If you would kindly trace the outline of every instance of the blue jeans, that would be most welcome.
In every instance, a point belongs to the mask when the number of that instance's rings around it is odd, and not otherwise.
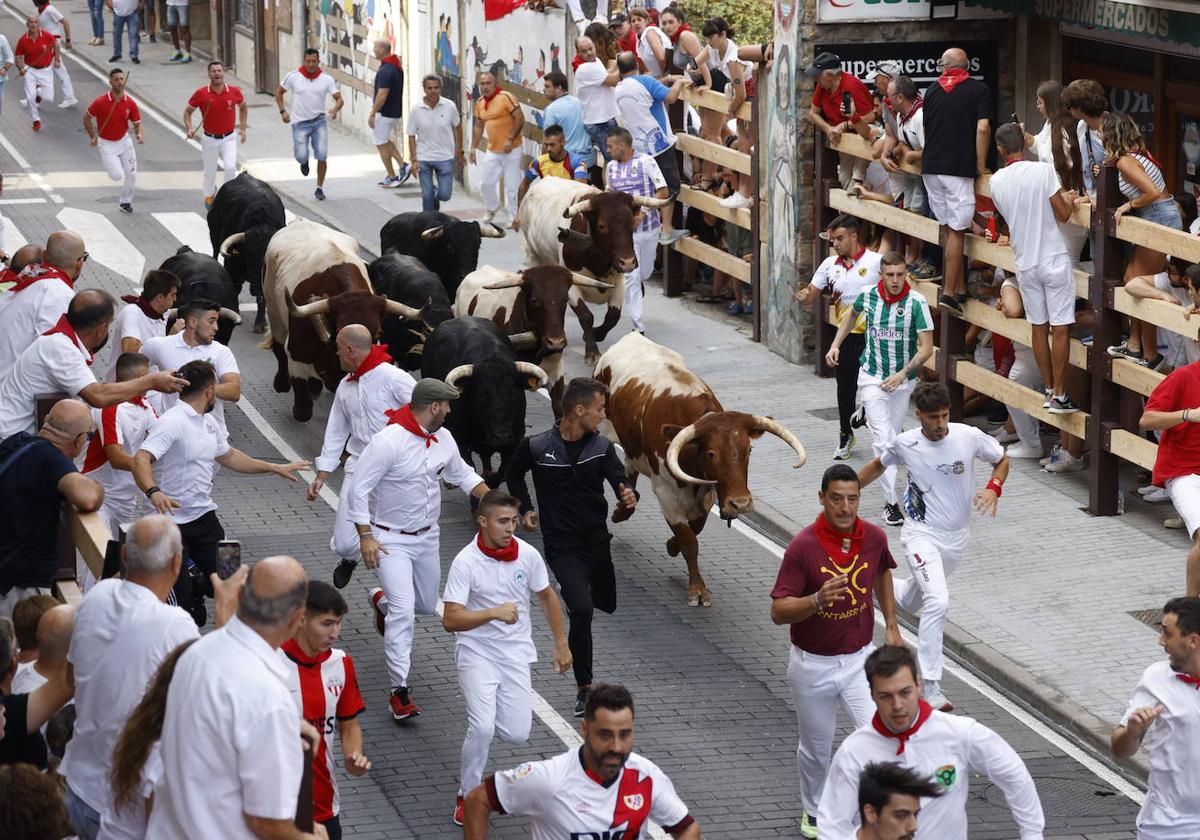
[[[136,11],[129,15],[113,15],[113,30],[114,48],[113,55],[122,56],[122,30],[128,26],[130,46],[130,58],[136,58],[139,54],[138,30],[139,26],[139,15]]]
[[[68,785],[65,800],[66,808],[69,820],[75,832],[81,840],[96,840],[100,828],[101,816],[98,812],[81,799]]]
[[[599,149],[606,163],[611,159],[607,147],[607,138],[610,131],[618,126],[615,119],[611,119],[603,123],[585,125],[585,130],[595,146]]]
[[[309,146],[311,141],[313,157],[318,161],[325,161],[327,157],[328,129],[325,115],[323,114],[310,120],[292,123],[293,153],[298,163],[307,163],[309,154]]]
[[[440,203],[450,200],[453,184],[453,159],[438,161],[419,160],[419,180],[422,196],[422,202],[423,212],[436,211],[440,209]],[[437,178],[436,192],[433,184],[435,173]]]
[[[103,15],[104,5],[103,0],[88,0],[88,7],[92,31],[94,38],[104,38],[104,26]]]

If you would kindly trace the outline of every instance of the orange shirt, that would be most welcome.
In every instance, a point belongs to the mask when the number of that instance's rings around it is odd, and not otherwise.
[[[480,99],[476,101],[474,112],[476,118],[483,120],[487,143],[488,151],[504,153],[504,144],[512,134],[515,123],[513,111],[521,106],[508,91],[499,90],[488,100]],[[518,146],[515,139],[514,147]]]

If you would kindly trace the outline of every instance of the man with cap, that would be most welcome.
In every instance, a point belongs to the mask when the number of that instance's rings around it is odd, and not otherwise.
[[[629,23],[628,16],[621,11],[612,15],[609,21],[609,29],[616,38],[620,47],[620,51],[637,53],[638,34]]]
[[[843,133],[848,130],[854,131],[870,142],[870,128],[876,117],[872,95],[861,81],[842,70],[840,57],[828,52],[820,52],[804,73],[816,80],[808,117],[816,128],[824,133],[830,145],[836,148]],[[852,183],[864,183],[869,160],[854,157],[840,152],[839,178],[843,187],[849,189]]]
[[[415,384],[409,405],[386,412],[390,423],[373,436],[358,458],[348,497],[349,517],[359,535],[360,553],[368,569],[377,569],[381,587],[370,592],[378,629],[384,637],[385,657],[391,682],[390,703],[394,720],[404,720],[420,714],[421,710],[412,700],[408,684],[415,611],[427,615],[435,611],[440,580],[439,523],[441,496],[439,478],[479,498],[489,489],[485,482],[462,458],[451,433],[442,427],[460,391],[440,380],[426,377]]]

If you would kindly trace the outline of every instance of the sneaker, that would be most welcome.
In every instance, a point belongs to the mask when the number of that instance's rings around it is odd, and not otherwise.
[[[1018,442],[1007,447],[1005,451],[1008,457],[1018,459],[1040,459],[1043,455],[1043,448],[1039,445],[1031,445]]]
[[[122,60],[122,56],[118,54],[114,54],[109,58],[109,63],[114,63]]]
[[[660,232],[658,243],[662,245],[670,245],[688,236],[688,231],[684,229],[673,228],[669,231],[664,228]]]
[[[37,132],[41,130],[42,124],[40,120],[35,120],[32,124],[32,131]]]
[[[754,302],[747,302],[742,305],[743,314],[752,315],[754,312]]]
[[[816,840],[819,836],[817,824],[817,818],[803,810],[800,822],[800,833],[802,837],[812,840]]]
[[[377,186],[384,188],[393,188],[399,185],[399,179],[394,176],[385,176],[384,178],[377,182]]]
[[[989,433],[989,435],[996,439],[998,443],[1003,444],[1013,443],[1019,440],[1018,435],[1014,432],[1010,432],[1002,426]]]
[[[1056,456],[1047,464],[1043,468],[1046,472],[1053,473],[1062,473],[1080,471],[1084,469],[1084,459],[1081,457],[1075,457],[1065,450],[1060,449]]]
[[[307,177],[309,174],[309,165],[308,161],[304,161],[299,164],[300,171],[303,177]]]
[[[1049,410],[1051,406],[1053,398],[1053,391],[1047,388],[1044,392],[1044,398],[1042,406],[1043,410]]]
[[[193,59],[190,53],[184,53],[180,63],[190,63]]]
[[[939,296],[939,305],[948,307],[961,315],[963,311],[962,306],[958,299],[949,295],[943,294]]]
[[[1060,444],[1055,443],[1049,456],[1044,457],[1039,460],[1039,464],[1044,467],[1053,461],[1063,450]]]
[[[94,37],[88,41],[89,46],[103,45],[104,41],[103,38]]]
[[[464,805],[464,798],[460,793],[456,797],[456,803],[453,815],[453,823],[458,826],[464,826],[464,815],[463,811]]]
[[[742,209],[749,208],[752,202],[750,198],[739,192],[735,192],[724,198],[719,200],[718,204],[722,207],[728,209]]]
[[[1166,366],[1166,359],[1164,355],[1159,352],[1154,358],[1144,361],[1144,365],[1150,369],[1155,371],[1159,371]]]
[[[157,39],[155,34],[154,33],[150,33],[149,35],[149,39],[148,39],[150,43],[157,43]]]
[[[375,626],[377,631],[381,636],[384,635],[385,625],[385,618],[387,611],[387,604],[383,590],[379,587],[375,587],[370,590],[369,595],[370,601],[375,619]]]
[[[854,434],[853,433],[841,439],[839,446],[835,451],[833,455],[833,460],[845,461],[849,459],[855,442]]]
[[[1163,527],[1176,530],[1183,529],[1185,526],[1181,517],[1170,517],[1163,520]]]
[[[940,687],[936,681],[927,681],[924,686],[923,692],[923,696],[926,702],[936,710],[946,713],[952,712],[954,708],[952,704],[941,691]]]
[[[1142,497],[1147,503],[1156,504],[1166,503],[1171,501],[1171,497],[1165,488],[1154,487],[1150,493],[1146,493]]]
[[[335,567],[332,578],[336,588],[343,589],[347,586],[355,569],[357,564],[357,560],[341,558]]]
[[[1069,395],[1054,395],[1051,400],[1051,404],[1048,409],[1051,414],[1068,414],[1080,411],[1080,408],[1072,400]]]
[[[177,50],[172,56],[168,61],[174,63],[182,62],[183,58],[183,52]]]
[[[133,209],[131,203],[119,203],[119,209],[123,212],[129,214],[133,214]]]
[[[140,60],[138,56],[131,56],[131,62],[136,65],[140,64]]]
[[[326,197],[322,188],[317,186],[314,191],[314,195],[316,199],[320,201],[324,201]]]
[[[412,702],[409,689],[403,686],[393,690],[389,699],[393,720],[402,721],[420,715],[422,710],[416,704]]]
[[[1138,364],[1145,364],[1141,352],[1133,350],[1129,347],[1127,340],[1117,345],[1111,346],[1106,349],[1107,354],[1115,358],[1123,358]]]
[[[197,627],[203,627],[207,622],[208,617],[203,593],[199,592],[194,594],[192,602],[188,608],[188,612],[191,616]],[[193,585],[195,585],[195,579],[193,579]]]
[[[494,210],[490,211],[486,211],[482,221],[486,224],[494,224],[494,221],[497,215],[497,211]]]
[[[402,164],[401,171],[397,178],[396,187],[400,186],[408,180],[413,173],[413,169],[409,163],[406,162]]]
[[[574,710],[574,717],[581,718],[584,716],[588,692],[588,688],[582,688],[577,693],[577,698]]]
[[[855,410],[851,416],[850,421],[851,428],[863,428],[866,424],[865,405],[860,405]]]
[[[67,99],[60,103],[58,107],[63,109],[72,107],[78,103],[78,98],[72,97]]]
[[[899,526],[904,524],[904,517],[899,505],[895,503],[885,504],[883,519],[885,523],[890,526]]]
[[[926,280],[938,276],[938,269],[927,261],[921,261],[908,272],[915,278]]]
[[[726,310],[728,314],[733,315],[738,315],[743,313],[743,306],[735,301],[735,302],[730,303]]]

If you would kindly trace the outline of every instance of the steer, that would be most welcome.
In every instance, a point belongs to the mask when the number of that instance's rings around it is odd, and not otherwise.
[[[426,342],[422,362],[422,376],[442,379],[462,390],[462,397],[453,403],[453,409],[446,419],[446,425],[455,439],[465,461],[473,463],[472,453],[479,454],[484,480],[494,489],[503,481],[512,452],[525,435],[526,391],[543,386],[548,382],[544,371],[533,363],[517,360],[508,339],[494,323],[486,319],[468,316],[451,319],[438,326]],[[500,455],[497,471],[490,471],[493,454]]]
[[[262,285],[264,255],[272,235],[287,224],[281,199],[267,183],[244,172],[224,183],[218,191],[208,212],[207,217],[213,256],[224,256],[225,265],[238,290],[247,282],[258,305],[254,326],[254,332],[264,332],[266,328],[264,300]]]
[[[368,267],[370,281],[375,290],[392,300],[417,308],[424,307],[422,321],[414,321],[389,315],[383,318],[381,339],[399,366],[409,371],[420,368],[424,343],[437,325],[453,317],[450,301],[440,278],[416,258],[391,251],[371,262]]]
[[[599,354],[598,345],[619,321],[624,301],[624,275],[637,266],[632,237],[642,207],[660,208],[670,201],[609,190],[601,191],[589,185],[560,178],[542,178],[529,189],[519,209],[519,218],[525,241],[527,265],[551,264],[560,265],[610,284],[608,289],[577,287],[572,290],[569,304],[578,318],[584,333],[586,363],[593,364]],[[588,303],[607,306],[604,322],[596,329]],[[563,219],[570,219],[568,228],[559,227]]]
[[[176,299],[176,309],[194,300],[207,300],[220,305],[220,321],[215,339],[225,345],[229,344],[234,326],[242,323],[238,310],[238,288],[226,269],[213,257],[195,252],[189,246],[181,246],[174,255],[163,262],[160,269],[176,275],[181,280],[181,287]],[[167,310],[166,321],[174,320],[175,310]]]
[[[564,318],[569,295],[574,287],[608,289],[608,284],[556,265],[534,267],[515,273],[491,266],[484,266],[467,276],[460,285],[454,307],[455,316],[473,315],[490,319],[507,335],[520,357],[539,364],[549,378],[551,400],[555,415],[559,416],[559,401],[565,386],[562,352],[567,344],[564,327]]]
[[[364,263],[358,256],[358,243],[349,236],[309,220],[297,220],[276,233],[266,250],[264,286],[270,329],[261,347],[273,350],[279,366],[273,385],[277,392],[294,392],[293,416],[300,421],[311,420],[314,395],[319,394],[322,385],[334,391],[343,375],[332,338],[347,324],[361,324],[378,337],[384,312],[407,318],[420,319],[421,311],[373,293]]]
[[[626,473],[635,484],[638,473],[647,476],[664,516],[674,535],[665,544],[670,556],[684,555],[688,571],[688,606],[711,606],[711,594],[699,572],[697,537],[705,525],[711,506],[717,501],[721,517],[729,521],[753,510],[753,498],[747,483],[751,441],[766,432],[777,435],[794,449],[798,457],[795,467],[802,466],[807,456],[795,435],[770,417],[724,410],[707,383],[688,370],[681,355],[632,332],[602,354],[594,376],[610,389],[607,405],[608,423],[625,452]],[[613,515],[616,520],[624,509],[618,507]]]
[[[505,235],[503,229],[495,224],[461,220],[453,216],[436,211],[402,213],[392,217],[380,230],[380,239],[382,252],[396,251],[416,258],[440,277],[446,289],[449,300],[453,301],[458,287],[464,277],[477,268],[481,238],[501,238]]]

